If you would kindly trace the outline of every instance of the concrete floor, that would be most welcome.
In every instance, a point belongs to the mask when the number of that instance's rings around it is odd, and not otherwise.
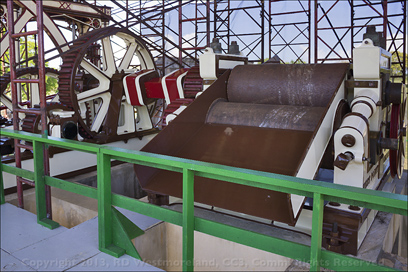
[[[25,191],[26,207],[30,212],[18,208],[8,203],[1,206],[1,271],[153,271],[162,271],[160,269],[125,255],[117,259],[98,250],[97,224],[97,200],[89,199],[72,193],[53,188],[53,216],[62,226],[54,230],[49,230],[36,223],[35,206],[28,203],[35,203],[34,189]],[[383,243],[377,241],[384,238],[388,228],[383,222],[390,222],[391,215],[384,213],[375,222],[369,233],[371,239],[365,239],[359,253],[359,258],[375,262],[380,262],[388,266],[407,271],[407,258],[402,258],[391,252],[382,252]],[[156,257],[152,252],[158,253],[157,244],[152,243],[152,236],[161,236],[154,232],[135,243],[144,245],[137,247],[149,252],[139,252],[146,262],[151,263],[158,259],[168,259],[166,255]],[[263,231],[270,232],[270,228],[266,229],[264,225],[254,224],[249,224],[233,218],[221,220],[219,215],[202,211],[201,217],[239,226],[244,228],[263,233]],[[125,210],[120,209],[123,214],[144,230],[153,230],[152,226],[157,226],[158,220]],[[308,264],[293,261],[285,271],[308,271]],[[397,185],[398,192],[407,181],[407,171],[404,171],[404,175]],[[16,196],[8,195],[5,200],[16,205]],[[159,233],[168,233],[166,226],[160,225],[164,230]],[[146,244],[147,239],[152,246],[147,249]],[[286,237],[285,231],[281,231],[280,236]],[[70,220],[61,220],[69,214]],[[71,221],[75,218],[75,224],[63,222]],[[310,242],[302,240],[304,245]],[[60,213],[58,207],[63,207]],[[171,252],[175,251],[172,245]],[[169,267],[160,267],[167,270]],[[164,247],[161,243],[158,247]],[[54,201],[59,201],[57,205]]]
[[[1,210],[1,259],[0,261],[1,271],[164,271],[127,255],[124,255],[118,259],[99,251],[98,246],[97,217],[76,226],[70,229],[61,226],[54,230],[50,230],[38,224],[35,215],[25,210],[17,208],[11,204],[7,203],[0,206]],[[158,220],[138,214],[126,211],[126,216],[144,230],[157,223]]]

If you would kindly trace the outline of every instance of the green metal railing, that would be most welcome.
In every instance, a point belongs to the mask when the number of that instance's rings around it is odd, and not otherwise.
[[[194,230],[210,235],[283,256],[310,263],[310,271],[320,271],[320,266],[331,270],[366,271],[395,271],[395,269],[321,249],[324,201],[331,201],[363,207],[407,216],[407,196],[317,181],[202,162],[143,152],[103,146],[28,133],[2,129],[1,134],[8,137],[33,142],[34,172],[2,164],[0,170],[35,181],[36,206],[38,223],[52,229],[59,226],[56,222],[46,218],[45,185],[51,186],[96,199],[98,200],[99,250],[117,257],[125,253],[136,258],[141,259],[131,240],[143,232],[113,207],[116,206],[174,224],[182,226],[182,257],[183,271],[192,271],[194,262]],[[265,235],[197,217],[194,216],[194,176],[205,177],[260,188],[305,196],[313,198],[313,216],[311,246]],[[115,160],[183,173],[183,207],[182,212],[167,209],[117,194],[111,193],[111,160]],[[62,148],[96,154],[97,158],[97,188],[75,183],[44,175],[42,164],[44,145],[50,145]],[[5,203],[2,176],[1,172],[1,203]]]

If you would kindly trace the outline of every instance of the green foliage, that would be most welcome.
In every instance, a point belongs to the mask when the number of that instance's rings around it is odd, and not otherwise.
[[[20,53],[21,62],[32,57],[36,55],[36,47],[34,39],[32,36],[29,36],[27,42],[25,42],[24,37],[20,39]],[[58,91],[58,80],[52,77],[46,76],[46,95],[56,94]],[[0,62],[0,76],[9,72],[9,67],[5,66],[3,62]],[[35,67],[35,61],[33,60],[28,60],[28,67]],[[5,61],[9,61],[9,50],[5,54]],[[22,91],[23,100],[26,100],[27,98],[26,94]],[[44,64],[47,68],[49,66],[48,62]],[[23,63],[23,67],[26,67],[26,63]],[[23,90],[25,87],[23,83]]]
[[[394,51],[392,54],[391,60],[393,64],[391,66],[391,75],[396,76],[403,76],[404,73],[406,77],[407,76],[406,72],[402,71],[402,66],[398,64],[399,61],[403,62],[405,58],[405,62],[407,66],[408,64],[408,55],[403,56],[405,55],[403,53],[398,51]]]

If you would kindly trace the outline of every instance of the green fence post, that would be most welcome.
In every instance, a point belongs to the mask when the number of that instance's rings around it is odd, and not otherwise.
[[[2,165],[3,165],[0,161],[0,205],[3,204],[5,204],[5,196],[3,180],[3,174]]]
[[[124,254],[124,250],[113,244],[113,226],[112,203],[111,180],[111,159],[110,155],[104,154],[100,148],[97,154],[97,183],[98,205],[98,224],[99,246],[99,250],[106,253],[116,257],[119,257]]]
[[[311,250],[310,263],[310,271],[320,271],[320,267],[322,239],[323,220],[324,200],[322,195],[318,193],[314,193],[313,200],[313,205],[312,228]]]
[[[112,244],[112,223],[111,200],[111,175],[110,160],[110,156],[103,153],[99,150],[97,157],[97,180],[98,202],[98,217],[99,239],[99,246],[101,251],[105,250],[108,246]]]
[[[59,224],[52,220],[47,218],[46,199],[45,179],[44,164],[44,144],[33,140],[34,170],[34,176],[35,188],[36,202],[37,222],[42,225],[50,229],[58,228]]]
[[[183,266],[182,264],[183,271],[194,271],[194,208],[194,172],[188,169],[183,169],[183,224],[182,222],[183,230],[183,247],[182,251],[183,259]]]

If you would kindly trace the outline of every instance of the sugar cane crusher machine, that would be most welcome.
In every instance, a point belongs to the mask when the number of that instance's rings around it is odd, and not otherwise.
[[[390,53],[380,47],[380,34],[372,36],[366,34],[361,45],[353,50],[353,63],[311,64],[281,64],[241,65],[225,73],[191,104],[160,133],[144,147],[142,151],[231,166],[317,180],[323,171],[329,171],[329,182],[376,190],[389,172],[392,177],[401,177],[404,158],[404,136],[406,132],[406,89],[403,83],[390,83]],[[302,196],[244,186],[202,177],[195,177],[195,201],[214,210],[221,210],[269,221],[273,224],[283,224],[297,227],[300,216],[309,209],[308,200]],[[323,246],[333,251],[355,255],[374,219],[377,211],[331,202],[325,204]],[[135,171],[143,188],[149,193],[149,202],[166,205],[182,197],[182,174],[174,172],[135,165]]]

